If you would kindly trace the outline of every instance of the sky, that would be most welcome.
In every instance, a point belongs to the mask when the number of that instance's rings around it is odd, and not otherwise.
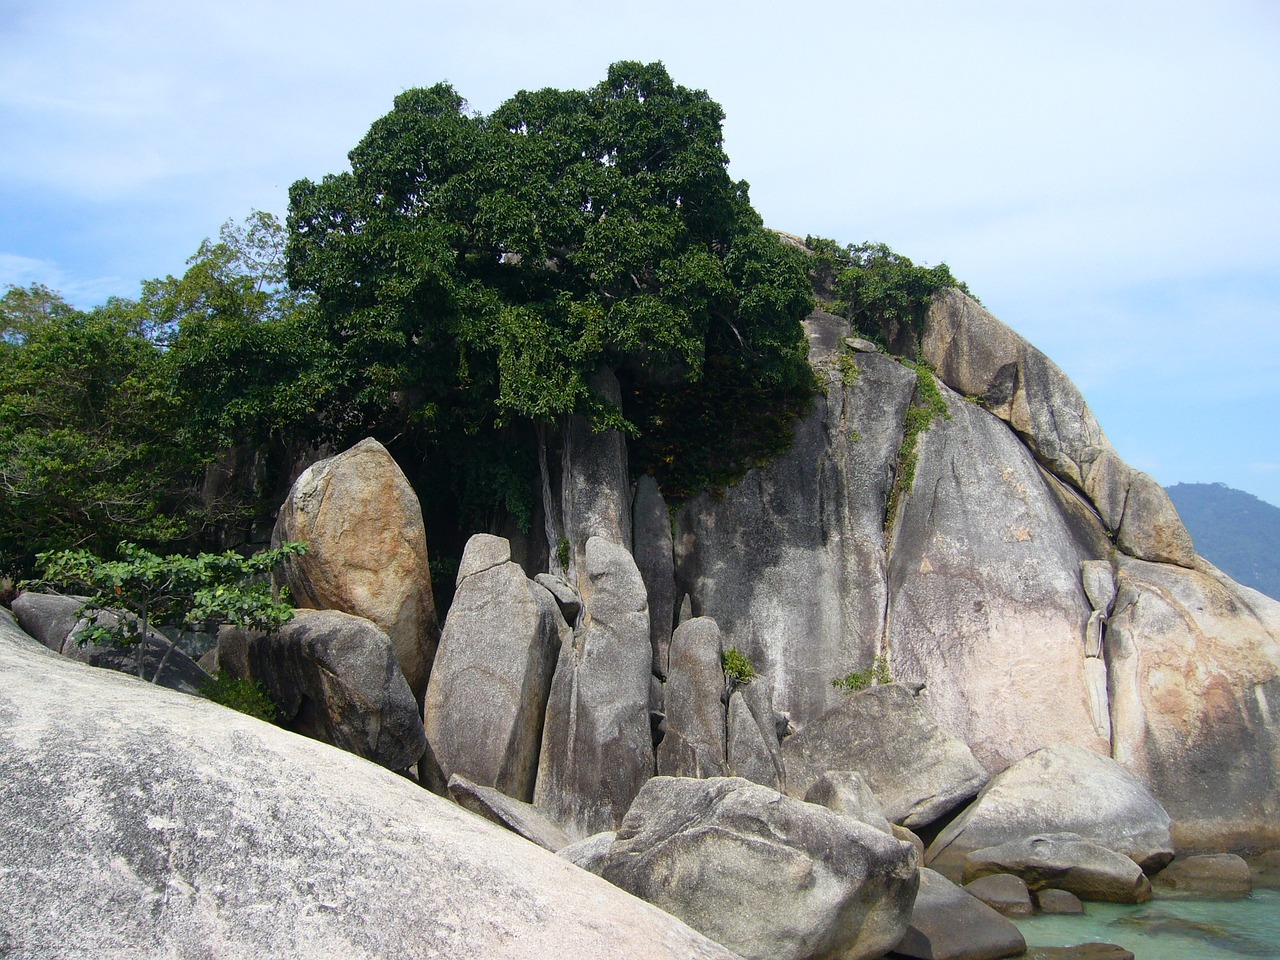
[[[767,3],[648,0],[643,4],[290,0],[159,0],[0,0],[0,285],[46,283],[80,308],[138,292],[140,280],[181,273],[188,256],[225,221],[259,208],[284,217],[290,183],[348,169],[346,155],[402,90],[448,80],[477,112],[489,112],[520,89],[592,87],[615,60],[663,61],[677,83],[707,91],[725,109],[725,144],[734,177],[750,182],[753,202],[771,228],[851,242],[882,241],[919,263],[946,262],[992,312],[1044,351],[1078,384],[1122,458],[1163,482],[1224,482],[1280,506],[1280,4],[1270,0],[1007,2],[920,0]]]

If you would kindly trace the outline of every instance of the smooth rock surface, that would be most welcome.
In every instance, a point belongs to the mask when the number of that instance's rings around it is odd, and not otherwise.
[[[1026,883],[1022,878],[1009,874],[992,874],[972,881],[964,885],[963,890],[1005,916],[1030,916],[1034,910],[1029,890]]]
[[[780,718],[773,708],[768,685],[752,681],[749,685],[739,687],[731,692],[727,706],[727,750],[729,774],[778,790],[785,789],[786,775],[779,743],[778,726]]]
[[[1057,745],[1036,751],[996,776],[982,791],[974,802],[942,831],[930,846],[925,860],[936,869],[961,864],[966,852],[1044,833],[1072,833],[1128,856],[1145,869],[1156,870],[1171,860],[1174,852],[1169,816],[1142,783],[1112,759],[1069,745]]]
[[[1041,913],[1055,915],[1076,915],[1084,913],[1084,906],[1078,897],[1067,891],[1054,888],[1046,888],[1033,892],[1037,908]]]
[[[367,438],[341,454],[312,464],[296,481],[280,511],[272,538],[273,545],[285,541],[304,541],[309,545],[305,556],[290,558],[276,576],[277,583],[288,584],[295,606],[337,610],[372,620],[390,637],[402,670],[416,698],[424,695],[439,632],[431,585],[428,551],[419,500],[401,470],[380,442]]]
[[[653,672],[660,677],[667,677],[669,668],[669,650],[675,625],[676,595],[671,518],[665,501],[653,476],[645,475],[637,480],[633,509],[633,554],[646,588],[650,618],[650,632],[653,655]]]
[[[1250,868],[1244,859],[1234,854],[1217,854],[1213,855],[1194,855],[1176,859],[1152,878],[1153,887],[1162,892],[1218,898],[1232,898],[1247,897],[1253,892]]]
[[[703,617],[692,619],[680,625],[670,640],[670,667],[664,694],[666,733],[657,750],[657,771],[663,776],[706,777],[723,776],[727,772],[726,713],[721,697],[725,687],[725,676],[721,663],[722,645],[720,632],[713,619]]]
[[[606,831],[569,844],[556,851],[558,856],[593,874],[601,875],[607,855],[617,835],[617,831]]]
[[[532,802],[542,739],[546,708],[560,647],[572,638],[554,598],[544,588],[527,579],[520,565],[499,557],[510,554],[501,538],[478,534],[470,539],[463,555],[457,589],[445,623],[427,691],[423,717],[427,737],[445,778],[457,774],[519,800]]]
[[[896,955],[931,960],[990,960],[1021,955],[1026,946],[1023,936],[1014,925],[989,906],[934,871],[924,867],[921,871],[919,893],[915,902],[908,931],[894,949]]]
[[[1057,833],[1031,837],[973,851],[965,857],[963,878],[966,883],[991,874],[1010,873],[1021,877],[1032,890],[1050,887],[1066,890],[1082,899],[1126,903],[1140,903],[1152,899],[1151,885],[1136,863],[1129,858],[1071,833]]]
[[[890,835],[898,836],[884,814],[878,799],[861,774],[855,771],[827,771],[807,790],[803,798],[805,802],[819,804],[841,815],[851,817]],[[923,848],[919,851],[923,856]]]
[[[660,911],[373,764],[211,703],[62,660],[22,635],[0,611],[0,909],[8,954],[16,960],[66,956],[144,960],[179,957],[265,958],[395,957],[404,960],[475,957],[499,960],[544,960],[549,957],[630,960],[733,960],[731,954]]]
[[[455,774],[449,778],[447,788],[451,799],[460,806],[552,852],[557,852],[570,844],[569,837],[535,807],[505,795],[492,788],[477,784]]]
[[[782,749],[790,793],[801,796],[828,770],[850,770],[859,772],[876,795],[888,820],[913,828],[929,824],[975,795],[987,781],[987,774],[964,743],[945,731],[926,714],[913,687],[898,683],[876,686],[845,697],[836,707],[783,741]]]
[[[913,848],[853,820],[738,778],[692,779],[657,777],[646,784],[628,813],[605,860],[603,877],[669,912],[749,960],[793,960],[840,957],[855,960],[880,956],[902,938],[916,893],[918,864]]]
[[[373,622],[337,611],[302,610],[272,635],[226,626],[219,633],[219,667],[225,673],[260,683],[280,711],[279,725],[353,753],[393,770],[405,770],[415,765],[426,750],[426,741],[417,705],[397,661],[390,639]]]

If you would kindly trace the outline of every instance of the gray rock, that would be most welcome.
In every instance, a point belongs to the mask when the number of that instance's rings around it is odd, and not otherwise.
[[[637,797],[607,855],[602,876],[627,891],[658,906],[750,960],[795,960],[836,956],[850,959],[879,957],[903,936],[915,896],[918,866],[913,848],[860,823],[738,778],[688,779],[658,777],[648,782]]]
[[[1030,947],[1022,960],[1135,960],[1135,955],[1130,951],[1118,945],[1106,943],[1095,942],[1063,947]]]
[[[1084,913],[1084,908],[1080,899],[1068,891],[1052,888],[1045,888],[1035,892],[1034,896],[1037,908],[1041,913],[1055,915],[1078,915]]]
[[[577,624],[582,608],[581,598],[576,589],[571,586],[560,577],[554,574],[540,573],[533,578],[535,582],[550,592],[556,601],[566,622],[571,626]]]
[[[1196,855],[1177,858],[1152,878],[1153,886],[1163,893],[1183,894],[1219,898],[1231,898],[1248,897],[1252,892],[1252,882],[1249,864],[1238,855],[1230,854]]]
[[[849,816],[890,835],[905,839],[896,833],[884,814],[879,801],[860,773],[854,771],[827,771],[805,792],[804,802],[820,804],[843,816]],[[923,847],[919,851],[923,859]]]
[[[1105,616],[1110,613],[1116,595],[1115,572],[1109,560],[1087,560],[1081,562],[1082,583],[1092,608]]]
[[[27,591],[18,595],[12,602],[12,610],[20,627],[29,635],[40,641],[45,647],[58,653],[62,652],[73,632],[82,620],[80,612],[86,602],[84,597]]]
[[[466,544],[455,578],[455,586],[460,586],[466,578],[508,563],[512,560],[510,541],[502,537],[484,533],[471,535]]]
[[[0,612],[0,843],[5,875],[0,891],[5,941],[13,957],[293,957],[487,958],[525,960],[553,957],[631,960],[732,959],[732,955],[663,913],[375,765],[206,701],[65,661],[17,634]]]
[[[1117,596],[1107,630],[1105,651],[1111,688],[1111,707],[1115,758],[1148,786],[1173,818],[1173,837],[1178,850],[1197,852],[1280,847],[1280,648],[1280,603],[1231,581],[1206,564],[1197,571],[1121,558]]]
[[[1251,880],[1254,887],[1263,888],[1280,888],[1280,850],[1271,850],[1248,859],[1251,875]]]
[[[1021,955],[1026,948],[1025,940],[1017,928],[992,908],[934,871],[924,867],[920,872],[920,886],[906,934],[893,949],[895,954],[925,960],[988,960]]]
[[[486,535],[472,536],[463,555],[462,568],[473,572],[461,578],[443,630],[425,700],[424,725],[434,755],[446,779],[455,773],[521,801],[532,802],[547,702],[560,646],[572,638],[554,598],[542,587],[528,580],[518,563],[500,560],[506,540]]]
[[[1140,903],[1152,899],[1151,885],[1137,864],[1128,857],[1071,833],[1057,833],[1035,836],[973,851],[965,857],[963,878],[966,883],[991,874],[1010,873],[1020,877],[1034,890],[1050,887],[1066,890],[1083,899],[1125,903]]]
[[[1113,760],[1076,747],[1059,745],[1036,751],[995,777],[981,792],[975,802],[941,832],[930,846],[926,859],[930,866],[960,864],[967,852],[1045,833],[1073,833],[1127,856],[1146,869],[1155,870],[1169,862],[1174,852],[1168,815],[1144,785]]]
[[[781,791],[787,782],[777,733],[778,719],[771,702],[768,688],[758,680],[731,692],[727,706],[727,753],[729,774]]]
[[[670,642],[670,670],[663,694],[666,721],[664,737],[657,751],[657,771],[664,776],[705,777],[724,776],[727,770],[725,705],[720,701],[726,683],[721,661],[722,648],[720,630],[711,618],[695,618],[680,625]]]
[[[1022,878],[1009,874],[992,874],[972,881],[964,885],[963,890],[1005,916],[1030,916],[1034,910],[1029,890],[1026,883]]]
[[[273,635],[226,626],[219,633],[219,663],[221,672],[260,683],[279,709],[281,726],[356,754],[392,770],[406,770],[417,763],[427,747],[417,704],[399,666],[390,638],[371,621],[337,611],[297,610],[293,619]]]
[[[655,762],[648,709],[651,651],[644,584],[632,558],[624,548],[599,537],[593,537],[586,543],[584,600],[587,611],[582,628],[561,649],[546,713],[534,802],[575,839],[616,828],[643,783],[655,772]]]
[[[460,806],[487,819],[548,850],[556,852],[570,844],[569,837],[535,807],[505,795],[495,789],[474,783],[456,774],[449,778],[447,786],[450,797]]]
[[[669,649],[675,624],[676,597],[671,518],[667,506],[653,477],[646,475],[637,480],[633,511],[634,537],[634,556],[646,588],[649,610],[654,673],[662,678],[668,675]]]
[[[988,778],[965,744],[945,731],[922,709],[916,689],[903,684],[887,684],[845,696],[840,705],[782,742],[782,749],[790,792],[801,795],[828,770],[853,770],[861,774],[876,795],[888,820],[910,827],[926,826],[975,795]]]
[[[617,835],[617,831],[605,831],[568,845],[557,851],[557,855],[583,869],[597,875],[601,875],[608,852]]]
[[[340,611],[374,621],[391,639],[402,671],[417,699],[424,695],[439,632],[431,584],[427,546],[419,500],[401,470],[380,442],[367,438],[339,455],[313,464],[297,479],[280,511],[271,542],[304,541],[309,545],[305,556],[291,558],[276,575],[277,583],[288,584],[295,606]]]

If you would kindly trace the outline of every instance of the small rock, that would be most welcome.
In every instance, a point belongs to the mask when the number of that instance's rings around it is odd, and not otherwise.
[[[475,783],[455,773],[448,781],[448,790],[451,798],[459,805],[499,825],[552,852],[557,852],[570,844],[570,838],[534,806],[507,796],[497,790]]]
[[[1036,904],[1041,913],[1053,915],[1078,915],[1084,913],[1084,906],[1078,897],[1067,891],[1054,888],[1046,888],[1034,892]]]
[[[1031,897],[1026,882],[1019,877],[1009,874],[992,874],[972,881],[964,886],[965,891],[1006,916],[1030,916],[1033,912]]]
[[[1199,855],[1176,859],[1153,878],[1153,885],[1163,892],[1223,898],[1248,897],[1253,890],[1249,865],[1238,855],[1225,853],[1212,855]]]
[[[1062,833],[1036,836],[974,851],[965,858],[964,882],[997,873],[1011,873],[1024,879],[1032,890],[1052,886],[1073,892],[1082,899],[1124,903],[1140,903],[1152,899],[1151,885],[1136,863],[1130,858],[1073,834]]]

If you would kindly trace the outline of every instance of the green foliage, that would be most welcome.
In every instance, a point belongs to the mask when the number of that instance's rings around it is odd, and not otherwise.
[[[846,346],[841,352],[838,359],[838,367],[842,384],[846,387],[851,387],[856,383],[861,374],[861,369],[857,362],[855,352]]]
[[[918,437],[940,416],[951,420],[951,415],[939,389],[932,369],[921,360],[915,364],[916,376],[916,387],[915,396],[904,417],[904,433],[898,453],[896,475],[887,501],[885,525],[887,530],[892,526],[902,499],[912,486],[918,461]]]
[[[556,556],[559,566],[562,571],[568,570],[570,558],[570,543],[566,538],[560,537],[557,544]]]
[[[218,675],[201,689],[201,694],[210,700],[269,723],[273,723],[279,718],[279,709],[261,685],[256,681],[245,678],[234,677],[225,672]]]
[[[756,671],[750,659],[736,648],[732,648],[722,654],[722,665],[726,678],[727,683],[731,686],[744,686],[750,684],[756,675]]]
[[[305,543],[289,542],[247,558],[236,553],[160,556],[130,543],[120,543],[117,560],[104,560],[86,549],[41,553],[37,558],[42,568],[42,578],[32,586],[54,588],[87,595],[82,612],[90,622],[76,637],[80,643],[114,643],[135,649],[137,676],[143,676],[143,647],[154,638],[153,627],[170,627],[187,630],[223,623],[272,632],[293,618],[293,607],[273,595],[267,575],[287,558],[305,553]],[[156,682],[174,646],[171,640],[151,681]],[[125,615],[105,618],[102,614],[121,610]]]
[[[871,667],[863,671],[852,672],[843,677],[832,679],[832,686],[848,693],[860,691],[874,685],[887,684],[893,682],[890,671],[887,655],[881,653],[875,657]]]

